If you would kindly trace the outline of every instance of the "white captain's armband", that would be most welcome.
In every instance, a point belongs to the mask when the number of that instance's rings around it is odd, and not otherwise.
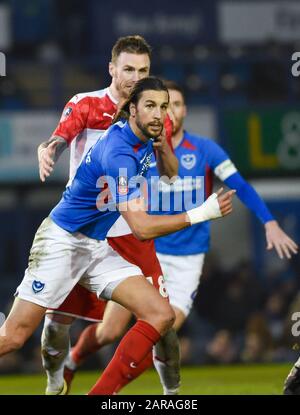
[[[214,170],[215,175],[222,181],[226,180],[229,177],[233,174],[237,172],[237,170],[235,166],[229,158],[218,165]]]

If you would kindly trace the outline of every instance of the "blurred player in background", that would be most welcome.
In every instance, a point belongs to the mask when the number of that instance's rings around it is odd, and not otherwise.
[[[159,197],[151,198],[151,211],[156,214],[175,214],[182,211],[182,206],[188,209],[196,198],[196,194],[204,184],[206,198],[212,193],[213,173],[229,187],[235,189],[240,200],[254,213],[264,226],[268,250],[274,248],[280,258],[289,258],[298,251],[297,245],[279,226],[263,201],[250,184],[244,180],[224,150],[212,140],[193,135],[184,130],[184,122],[187,112],[183,90],[174,82],[168,80],[167,85],[170,97],[170,105],[174,118],[174,130],[172,141],[176,156],[179,161],[179,179],[171,185],[161,182],[154,182],[153,191],[159,186],[160,190]],[[179,232],[155,239],[156,252],[162,268],[169,297],[176,316],[174,327],[177,331],[182,325],[190,313],[198,288],[202,271],[205,255],[209,248],[210,230],[210,222],[205,222]],[[98,342],[99,348],[110,342],[110,330],[100,323],[99,328],[95,333],[97,338],[94,343],[89,336],[90,328],[85,330],[72,350],[66,363],[66,377],[70,382],[75,371],[90,353],[94,352]],[[157,347],[156,351],[158,359],[153,359],[156,369],[163,365],[164,352]],[[160,212],[163,198],[171,201],[171,211]],[[156,162],[153,158],[149,176],[158,176]],[[204,183],[197,181],[197,177],[204,177]],[[145,362],[146,369],[146,362],[151,365],[151,355]],[[182,193],[179,198],[175,196],[176,191]],[[88,349],[92,343],[93,347]]]
[[[107,88],[97,91],[75,95],[66,105],[60,121],[51,138],[46,142],[40,145],[38,151],[40,177],[43,182],[52,172],[54,163],[65,148],[70,145],[70,179],[68,185],[71,184],[79,164],[88,150],[107,129],[111,124],[118,107],[128,96],[132,88],[137,81],[149,75],[151,51],[150,47],[141,36],[127,36],[118,40],[112,50],[112,57],[109,66],[109,72],[112,78],[111,85]],[[101,321],[106,304],[80,285],[76,285],[72,292],[57,310],[47,310],[42,336],[42,355],[43,365],[47,373],[47,394],[57,394],[66,392],[63,377],[63,366],[65,358],[69,351],[69,332],[72,322],[78,317],[92,321]],[[138,241],[131,233],[130,229],[124,219],[120,218],[112,228],[108,235],[110,245],[127,260],[133,263],[141,268],[145,276],[151,278],[154,285],[163,292],[162,279],[162,272],[156,256],[153,241]],[[177,175],[178,163],[171,149],[171,135],[172,125],[168,116],[165,122],[166,138],[162,134],[154,144],[157,160],[160,167],[160,173],[169,177]],[[105,311],[105,321],[110,330],[110,339],[115,338],[114,331],[123,334],[127,326],[127,322],[131,317],[131,313],[117,304],[109,303]],[[168,369],[172,368],[172,381],[169,385],[172,390],[177,389],[179,385],[179,350],[177,338],[173,331],[166,335],[173,347],[169,349]],[[89,348],[94,348],[95,327],[91,326],[87,331],[87,342],[90,338]],[[161,370],[160,374],[163,378],[167,375]]]

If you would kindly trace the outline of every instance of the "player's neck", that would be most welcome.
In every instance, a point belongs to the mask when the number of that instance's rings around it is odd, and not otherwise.
[[[108,86],[109,92],[110,94],[115,101],[119,103],[117,104],[120,105],[121,98],[119,93],[113,83],[111,83],[109,87]]]
[[[137,125],[133,120],[129,118],[129,123],[130,127],[133,132],[142,142],[147,143],[149,139],[149,137],[145,136]]]
[[[181,129],[176,132],[177,133],[172,136],[172,144],[174,149],[178,146],[183,138],[184,134],[184,131],[183,126]]]

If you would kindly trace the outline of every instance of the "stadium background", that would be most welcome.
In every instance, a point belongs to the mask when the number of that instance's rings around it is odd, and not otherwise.
[[[0,0],[0,51],[6,55],[6,75],[0,78],[0,312],[7,313],[14,290],[23,276],[33,236],[40,222],[59,199],[68,174],[68,153],[63,156],[48,183],[41,185],[38,176],[36,146],[49,137],[56,125],[65,102],[76,93],[100,89],[110,82],[107,69],[111,47],[118,37],[129,34],[142,34],[153,47],[152,73],[179,82],[185,89],[189,113],[186,124],[187,130],[216,139],[229,153],[240,171],[255,187],[264,198],[286,232],[300,243],[300,77],[292,75],[292,54],[300,49],[300,3],[295,1],[217,1],[153,2],[78,0]],[[273,362],[290,362],[298,356],[298,338],[291,335],[291,313],[300,309],[299,280],[300,266],[299,255],[288,261],[278,259],[275,253],[266,252],[263,228],[255,217],[243,207],[239,201],[235,201],[235,212],[228,218],[213,224],[211,251],[207,258],[200,292],[196,298],[194,311],[180,333],[183,365]],[[39,352],[39,330],[24,349],[0,360],[0,373],[29,373],[41,371]],[[87,368],[103,367],[112,354],[112,348],[107,347],[87,364]],[[84,324],[77,323],[72,332],[73,342]]]

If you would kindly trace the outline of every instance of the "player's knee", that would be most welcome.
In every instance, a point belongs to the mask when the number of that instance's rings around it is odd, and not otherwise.
[[[42,338],[49,340],[47,341],[52,341],[58,337],[64,337],[69,335],[70,324],[62,324],[50,319],[45,319],[45,321],[43,329],[43,334]]]
[[[51,337],[56,337],[59,333],[59,327],[56,322],[52,321],[48,325],[44,327],[45,332],[47,333],[48,337],[53,338]]]
[[[18,350],[22,348],[24,344],[26,339],[24,336],[20,335],[13,335],[10,341],[10,352],[12,352]]]
[[[155,318],[156,320],[156,324],[158,327],[161,334],[163,334],[172,327],[175,321],[175,314],[172,308],[169,305],[169,304],[164,307],[160,308],[159,311],[157,309]]]
[[[169,306],[168,311],[164,316],[164,321],[165,331],[169,330],[173,325],[176,319],[175,313],[171,307],[170,308]]]

